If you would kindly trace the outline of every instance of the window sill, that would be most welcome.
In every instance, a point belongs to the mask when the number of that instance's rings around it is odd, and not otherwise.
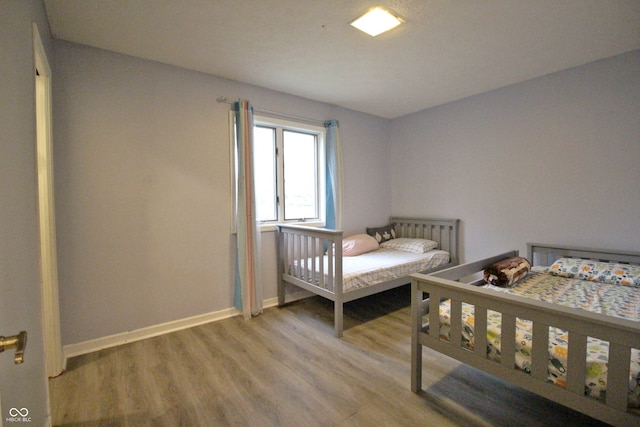
[[[286,224],[291,225],[291,224],[296,225],[300,225],[314,227],[322,227],[326,224],[321,221],[309,221],[297,222],[286,222]],[[273,223],[264,224],[259,226],[261,232],[271,232],[276,230],[276,225],[278,224]]]

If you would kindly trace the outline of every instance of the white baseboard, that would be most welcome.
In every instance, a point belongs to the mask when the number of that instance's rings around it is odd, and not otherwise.
[[[285,296],[285,304],[307,298],[316,295],[306,290],[301,290],[296,292],[286,293]],[[263,308],[268,308],[273,307],[278,305],[278,298],[274,297],[263,301]]]
[[[230,308],[214,312],[208,313],[155,325],[131,331],[116,334],[82,342],[76,344],[64,345],[65,364],[66,366],[66,359],[77,356],[120,345],[145,339],[177,331],[204,324],[232,317],[241,313],[235,308]]]
[[[74,344],[65,345],[63,348],[65,370],[67,361],[69,358],[124,344],[133,342],[193,327],[232,317],[241,314],[236,308],[230,308],[219,311],[208,313],[155,325],[131,331],[116,334],[82,342]],[[278,305],[278,297],[263,300],[263,308],[270,308]],[[292,295],[295,300],[306,297],[306,290]]]
[[[271,298],[264,300],[263,301],[263,309],[264,309],[276,306],[278,305],[278,298],[276,297],[272,298]]]
[[[294,292],[285,294],[285,303],[289,303],[314,296],[316,295],[310,291],[304,290]],[[277,299],[276,297],[276,301],[277,303]]]

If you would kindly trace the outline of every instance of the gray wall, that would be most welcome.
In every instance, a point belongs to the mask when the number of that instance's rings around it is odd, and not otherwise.
[[[46,50],[50,47],[50,35],[41,1],[21,0],[0,0],[0,81],[2,85],[0,92],[0,335],[9,336],[26,329],[28,337],[24,363],[18,366],[13,363],[14,350],[10,350],[0,354],[0,382],[1,402],[0,425],[9,417],[10,408],[27,408],[33,425],[44,426],[48,412],[47,403],[47,388],[42,338],[41,297],[38,234],[35,149],[34,62],[32,23],[37,23]]]
[[[323,120],[331,118],[340,119],[345,163],[349,166],[345,172],[345,231],[363,231],[365,226],[385,223],[390,215],[391,188],[388,161],[387,120],[170,66],[64,42],[55,42],[54,118],[60,295],[63,344],[71,344],[233,307],[233,238],[231,234],[231,215],[228,105],[215,102],[218,96],[249,99],[256,108]],[[275,248],[274,233],[263,233],[265,298],[276,297]]]
[[[232,307],[234,241],[230,228],[228,105],[216,103],[215,97],[249,98],[256,108],[318,119],[336,118],[341,121],[345,166],[345,233],[362,232],[366,226],[385,223],[390,214],[462,218],[462,257],[468,261],[497,251],[515,248],[524,251],[527,240],[630,249],[639,249],[640,168],[639,117],[639,51],[609,59],[459,101],[391,121],[324,104],[165,65],[64,42],[55,42],[54,124],[61,311],[64,344],[71,344]],[[263,233],[265,299],[276,296],[274,233]]]
[[[640,50],[627,54],[546,76],[397,119],[392,122],[393,145],[391,168],[393,213],[410,215],[424,212],[462,218],[462,257],[468,261],[503,250],[518,249],[525,254],[526,242],[562,243],[595,247],[640,250]]]

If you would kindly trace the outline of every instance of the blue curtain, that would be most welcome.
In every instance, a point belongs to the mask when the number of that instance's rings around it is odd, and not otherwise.
[[[325,227],[331,229],[342,229],[342,152],[339,127],[339,122],[335,120],[330,120],[324,123],[327,130],[326,135],[325,149],[326,159],[326,198]]]
[[[256,219],[253,153],[253,109],[247,100],[242,100],[234,103],[235,117],[235,125],[236,183],[236,230],[237,234],[236,257],[236,271],[234,303],[237,309],[241,311],[245,319],[262,312],[262,304],[263,298],[260,280],[260,234],[259,225]]]

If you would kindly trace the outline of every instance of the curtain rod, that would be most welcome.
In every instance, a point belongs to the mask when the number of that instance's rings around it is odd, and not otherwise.
[[[298,116],[277,112],[255,108],[254,107],[254,111],[259,114],[270,116],[274,118],[278,118],[298,121],[301,122],[305,122],[309,124],[318,125],[324,127],[328,120],[321,120],[309,118]],[[223,103],[232,105],[236,102],[230,100],[225,96],[220,96],[215,99],[219,103]]]

